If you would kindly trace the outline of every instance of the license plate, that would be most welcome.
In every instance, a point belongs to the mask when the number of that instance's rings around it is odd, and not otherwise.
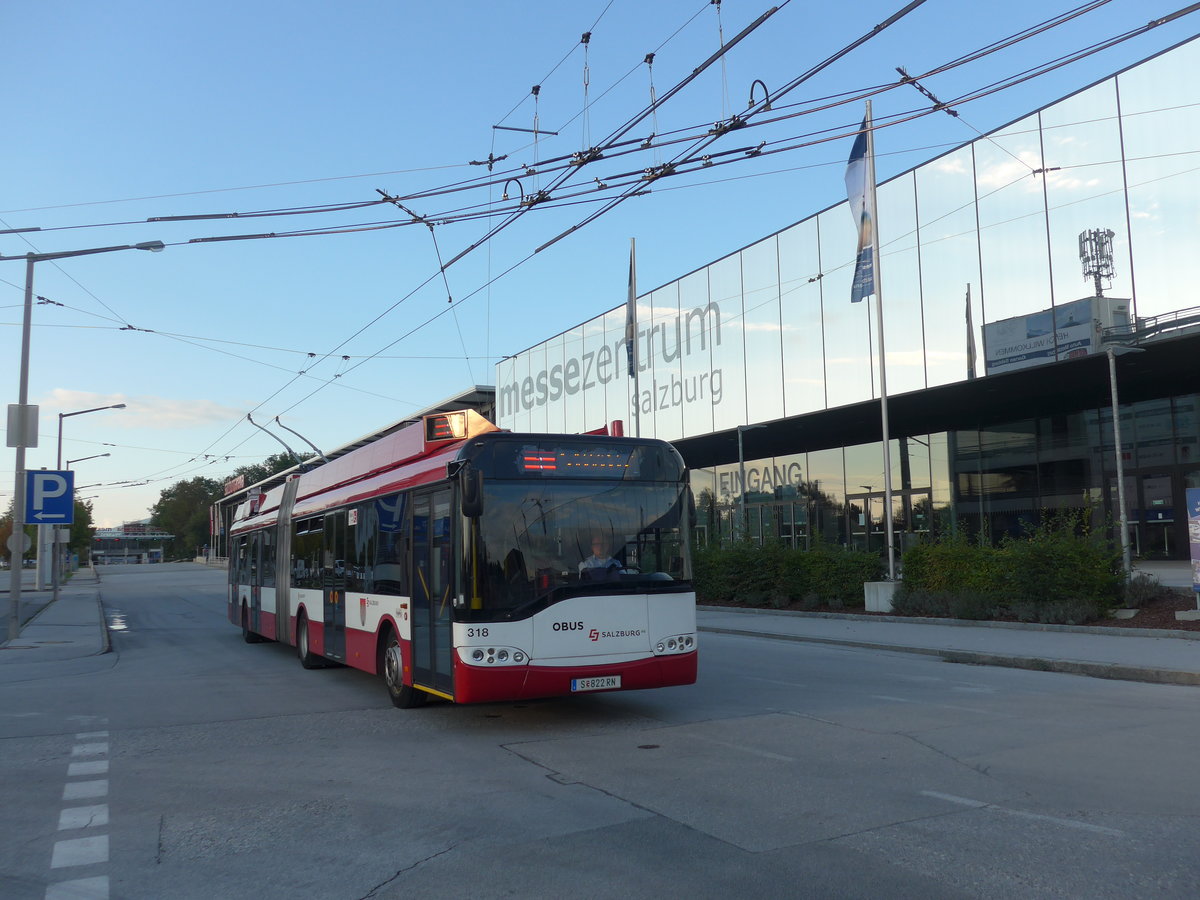
[[[621,676],[616,676],[606,676],[587,678],[572,679],[571,684],[571,692],[577,692],[621,688]]]

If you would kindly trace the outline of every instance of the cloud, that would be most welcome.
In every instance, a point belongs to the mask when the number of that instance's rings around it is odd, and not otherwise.
[[[969,174],[964,159],[960,156],[955,156],[938,161],[934,163],[934,169],[939,172],[945,174]]]
[[[225,423],[244,417],[244,411],[205,400],[180,400],[146,395],[132,396],[121,393],[108,394],[62,389],[55,389],[41,401],[44,414],[79,411],[125,403],[125,410],[111,410],[111,426],[123,428],[146,428],[164,430],[209,425],[215,423]]]

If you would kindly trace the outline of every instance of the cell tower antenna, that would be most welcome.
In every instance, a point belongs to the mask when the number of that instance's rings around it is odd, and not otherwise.
[[[1108,281],[1109,288],[1114,275],[1112,241],[1115,233],[1111,230],[1099,228],[1081,232],[1079,236],[1079,255],[1085,280],[1093,278],[1096,297],[1103,297],[1104,280]]]

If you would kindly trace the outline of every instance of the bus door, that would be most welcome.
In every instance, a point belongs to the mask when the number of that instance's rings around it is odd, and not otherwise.
[[[327,514],[324,518],[324,536],[322,568],[324,641],[323,656],[340,661],[345,660],[346,594],[347,571],[346,524],[346,511]]]
[[[249,587],[248,624],[251,631],[261,633],[261,626],[260,615],[262,606],[261,597],[262,543],[262,531],[256,531],[249,537],[248,560],[248,570],[247,574]]]
[[[416,494],[413,501],[413,610],[412,633],[413,677],[415,683],[448,695],[453,693],[452,630],[452,574],[453,555],[451,493],[448,488]]]

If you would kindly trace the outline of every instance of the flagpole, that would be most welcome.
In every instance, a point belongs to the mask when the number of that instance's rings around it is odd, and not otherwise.
[[[639,363],[637,349],[637,325],[636,302],[637,295],[636,282],[636,255],[635,238],[631,237],[629,278],[627,304],[626,335],[628,366],[629,375],[634,381],[633,408],[635,431],[635,437],[641,438],[641,420],[639,378]]]
[[[966,289],[966,319],[968,364],[967,369],[967,379],[972,380],[976,379],[977,360],[971,303],[971,285],[967,282]]]
[[[878,210],[876,200],[876,181],[871,100],[866,100],[866,119],[868,124],[866,158],[867,174],[866,183],[871,197],[870,206],[875,218],[871,234],[877,319],[881,406],[881,423],[883,448],[884,516],[889,581],[894,581],[896,576],[894,539],[890,441],[883,311],[882,268],[879,246]]]

